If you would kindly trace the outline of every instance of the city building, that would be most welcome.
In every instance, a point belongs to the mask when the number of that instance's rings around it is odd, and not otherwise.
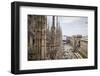
[[[88,56],[88,43],[87,36],[77,35],[73,35],[70,39],[70,43],[72,47],[73,45],[73,52],[77,55],[75,56],[79,55],[81,56],[76,58],[87,58]]]

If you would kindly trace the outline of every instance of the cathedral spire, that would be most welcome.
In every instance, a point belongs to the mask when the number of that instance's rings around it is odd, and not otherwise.
[[[55,30],[55,16],[53,16],[52,19],[52,25],[51,29],[54,30]]]
[[[58,28],[58,22],[59,24],[58,17],[58,16],[56,16],[56,25]]]
[[[55,26],[55,16],[53,16],[53,26]]]

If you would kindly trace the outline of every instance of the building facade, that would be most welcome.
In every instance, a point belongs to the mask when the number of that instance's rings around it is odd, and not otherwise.
[[[41,16],[41,15],[39,16],[35,15],[31,16],[33,15],[28,15],[28,60],[40,60],[53,59],[57,59],[61,58],[61,54],[60,56],[62,49],[62,42],[61,44],[62,40],[61,42],[62,38],[62,34],[60,25],[58,25],[58,18],[54,16],[52,18],[52,24],[50,28],[48,24],[47,26],[47,16]]]
[[[46,33],[47,21],[46,16],[28,16],[29,19],[28,23],[29,21],[28,30],[28,52],[29,56],[28,59],[31,60],[39,60],[47,58],[46,57]]]

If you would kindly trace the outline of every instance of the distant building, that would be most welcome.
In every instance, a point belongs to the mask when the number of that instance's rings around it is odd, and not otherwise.
[[[67,44],[70,43],[70,37],[66,35],[64,35],[63,34],[62,39],[63,44]]]

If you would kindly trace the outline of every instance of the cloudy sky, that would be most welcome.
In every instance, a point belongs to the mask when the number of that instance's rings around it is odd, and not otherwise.
[[[65,16],[67,17],[59,16],[58,19],[58,21],[62,29],[62,34],[65,35],[70,36],[79,34],[84,35],[88,35],[88,18],[86,17],[73,17]],[[48,25],[51,26],[52,24],[52,16],[49,16],[47,17],[48,21]]]

